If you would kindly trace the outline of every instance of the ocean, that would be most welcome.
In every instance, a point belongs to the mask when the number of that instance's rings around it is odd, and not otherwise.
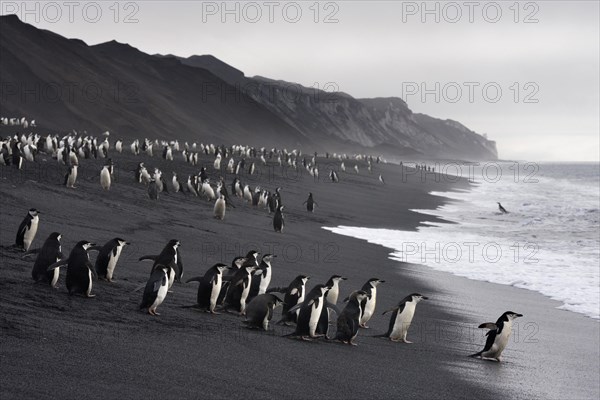
[[[451,180],[460,175],[473,182],[473,189],[466,191],[432,192],[431,195],[449,198],[449,202],[435,210],[411,210],[416,212],[438,216],[449,223],[425,223],[415,231],[409,231],[343,226],[325,228],[335,233],[366,240],[392,249],[390,259],[421,265],[471,279],[513,286],[538,292],[562,303],[561,308],[600,320],[600,165],[596,163],[528,163],[506,162],[477,165],[438,164],[436,170],[447,174],[442,179]],[[496,202],[500,202],[509,213],[501,213]],[[432,174],[423,174],[421,179],[434,179]]]

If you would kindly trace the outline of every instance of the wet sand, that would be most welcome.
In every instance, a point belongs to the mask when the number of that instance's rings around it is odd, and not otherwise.
[[[201,168],[184,164],[179,156],[173,161],[112,152],[116,181],[109,192],[102,192],[98,179],[103,160],[82,160],[76,190],[60,186],[65,168],[41,154],[36,164],[26,163],[24,172],[0,167],[0,246],[10,246],[21,219],[32,206],[42,211],[40,227],[32,247],[39,247],[52,230],[63,233],[63,252],[68,254],[75,242],[84,239],[103,244],[117,235],[133,243],[124,250],[116,270],[114,283],[94,282],[95,299],[67,296],[62,268],[59,290],[33,283],[30,272],[34,259],[22,260],[21,255],[2,248],[0,275],[0,362],[2,398],[155,398],[161,396],[176,398],[494,398],[508,393],[510,398],[598,398],[599,323],[588,318],[554,308],[559,304],[533,292],[456,277],[420,266],[402,264],[389,259],[387,249],[360,240],[336,235],[321,227],[337,225],[413,229],[422,221],[435,219],[408,211],[412,208],[433,209],[445,200],[426,194],[432,190],[467,189],[467,182],[436,181],[431,174],[423,181],[411,170],[403,174],[397,165],[374,164],[373,175],[361,164],[360,174],[340,172],[340,183],[332,184],[325,178],[329,162],[337,169],[340,163],[320,159],[321,180],[316,182],[305,170],[299,173],[276,166],[259,166],[257,176],[242,176],[242,182],[272,190],[281,185],[287,225],[281,235],[272,230],[272,216],[237,200],[221,222],[212,218],[212,203],[182,193],[162,195],[157,203],[147,198],[144,186],[134,182],[132,170],[139,161],[162,170],[170,185],[171,170],[177,171],[181,181]],[[143,292],[134,290],[147,281],[151,264],[136,260],[144,254],[157,254],[171,237],[181,240],[186,279],[203,273],[216,262],[230,263],[232,258],[253,249],[276,255],[271,286],[285,286],[299,273],[311,275],[307,289],[337,273],[348,278],[341,286],[340,300],[373,276],[386,280],[378,292],[377,311],[366,330],[360,330],[356,347],[321,340],[308,342],[282,337],[293,329],[278,325],[269,333],[247,330],[240,317],[232,314],[211,315],[181,306],[195,304],[197,284],[176,284],[158,310],[162,314],[156,318],[137,310]],[[465,357],[479,350],[484,342],[484,331],[475,329],[479,323],[495,319],[508,308],[525,314],[499,365]],[[409,335],[410,345],[371,337],[386,330],[389,319],[380,313],[411,292],[420,292],[432,298],[419,304]],[[313,215],[306,212],[302,204],[311,191],[319,205]],[[202,158],[213,178],[212,156]],[[386,186],[376,179],[382,172]],[[346,162],[349,172],[354,163]],[[225,175],[229,185],[233,176]]]

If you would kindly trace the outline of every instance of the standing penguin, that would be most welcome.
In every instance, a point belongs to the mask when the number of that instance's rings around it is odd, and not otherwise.
[[[502,206],[500,202],[497,202],[498,206],[499,209],[501,213],[506,214],[509,212]]]
[[[278,297],[272,294],[260,294],[250,301],[246,309],[246,320],[244,321],[248,326],[250,328],[259,328],[268,331],[270,321],[272,320],[274,309],[284,302]]]
[[[312,192],[310,192],[308,198],[303,204],[306,204],[307,211],[312,213],[313,211],[314,213],[314,206],[317,205],[318,207],[318,203],[314,201]]]
[[[337,324],[336,340],[352,345],[357,345],[353,342],[357,335],[359,330],[360,319],[362,315],[362,309],[360,305],[364,300],[368,298],[368,295],[365,291],[361,290],[352,293],[349,297],[348,303],[338,317]]]
[[[203,277],[197,277],[189,279],[186,283],[197,281],[199,284],[197,295],[197,307],[204,308],[209,312],[213,314],[217,314],[215,311],[219,295],[222,289],[223,272],[230,267],[224,264],[217,263],[206,272]]]
[[[381,283],[386,282],[377,278],[372,278],[364,284],[361,290],[365,291],[369,296],[361,301],[362,313],[360,323],[361,328],[369,328],[366,324],[371,318],[375,310],[376,302],[377,286]]]
[[[62,258],[61,245],[60,241],[62,236],[59,232],[53,232],[47,238],[39,252],[34,264],[32,271],[32,278],[37,282],[42,282],[49,283],[51,287],[56,287],[59,275],[59,268],[56,268],[52,271],[48,271],[49,266],[57,262]]]
[[[70,253],[68,258],[57,262],[48,267],[49,272],[67,263],[66,284],[69,295],[81,294],[89,298],[96,297],[91,294],[93,279],[96,275],[94,268],[90,261],[88,251],[93,250],[98,250],[95,244],[82,240],[76,244]]]
[[[169,280],[168,275],[171,268],[160,264],[153,271],[145,287],[142,301],[139,307],[140,310],[146,308],[147,308],[150,315],[156,316],[161,315],[156,312],[157,307],[163,302],[168,292],[169,284]]]
[[[244,257],[238,256],[233,259],[231,265],[229,273],[223,277],[222,287],[217,300],[217,305],[222,305],[227,296],[227,293],[230,286],[231,281],[238,270],[242,268],[248,261],[249,257]],[[257,252],[253,251],[248,253],[250,255],[254,253],[258,254]],[[255,256],[251,256],[252,258]]]
[[[177,239],[171,239],[165,246],[159,255],[148,255],[140,257],[138,261],[148,260],[152,260],[154,261],[151,273],[153,272],[155,268],[159,265],[170,267],[168,272],[169,282],[169,287],[170,289],[176,277],[179,282],[183,275],[183,264],[179,248],[181,245]]]
[[[181,192],[179,191],[183,192],[183,186],[179,180],[177,176],[176,172],[172,172],[172,184],[174,191],[174,193]]]
[[[255,296],[266,293],[268,287],[270,283],[272,275],[272,270],[271,263],[273,259],[278,256],[271,254],[265,254],[262,258],[261,262],[252,279],[252,284],[251,289],[249,294],[249,298],[255,297]]]
[[[77,177],[77,172],[78,166],[75,164],[70,166],[68,171],[65,176],[64,183],[67,188],[75,188],[74,184],[75,185]]]
[[[111,182],[111,175],[110,170],[111,166],[109,165],[104,165],[100,173],[100,179],[101,187],[105,190],[110,190]]]
[[[428,298],[418,293],[413,293],[402,299],[397,306],[381,314],[384,315],[389,312],[393,313],[390,319],[388,331],[384,334],[374,336],[377,337],[387,337],[396,342],[401,341],[405,343],[411,343],[406,339],[407,333],[412,321],[415,311],[417,303]]]
[[[232,307],[242,315],[244,315],[247,303],[246,303],[250,289],[252,278],[252,274],[256,268],[255,266],[247,266],[239,269],[232,278],[228,289],[226,302],[228,309]]]
[[[331,288],[324,285],[320,284],[314,287],[307,295],[304,302],[298,304],[290,309],[289,312],[293,312],[297,309],[300,310],[295,332],[290,335],[299,336],[306,341],[314,338],[322,337],[322,334],[317,334],[316,329],[323,307],[331,307],[332,305],[326,304],[325,293]]]
[[[152,200],[158,200],[159,198],[159,189],[157,183],[157,181],[153,178],[151,178],[148,185],[147,191],[148,197]]]
[[[277,232],[281,233],[285,224],[284,220],[283,211],[284,207],[283,205],[279,205],[275,213],[273,220],[273,225],[275,232]]]
[[[291,308],[304,301],[305,293],[305,287],[306,283],[310,278],[305,275],[298,275],[289,285],[287,288],[272,288],[267,290],[267,293],[276,292],[285,293],[282,314],[282,319],[277,323],[282,323],[289,326],[292,323],[296,323],[299,312],[299,309],[292,312],[289,311]]]
[[[339,181],[339,178],[337,173],[333,170],[332,170],[329,175],[331,182],[336,183],[340,182]]]
[[[326,282],[326,286],[331,288],[326,293],[325,297],[327,301],[331,304],[336,305],[339,295],[339,283],[343,280],[347,279],[338,275],[334,275]],[[316,333],[320,334],[324,334],[326,339],[328,336],[329,325],[330,319],[329,310],[325,307],[322,311],[319,320]]]
[[[39,217],[40,211],[32,207],[21,223],[16,234],[15,247],[24,251],[28,251],[34,239],[37,232],[39,221]]]
[[[214,217],[219,220],[223,220],[225,215],[226,207],[226,202],[224,198],[224,195],[223,197],[219,191],[218,196],[218,198],[216,199],[213,212],[214,212]]]
[[[487,339],[483,350],[474,354],[470,355],[470,357],[480,357],[483,359],[495,360],[499,362],[501,361],[501,355],[508,342],[512,328],[513,320],[524,315],[510,311],[505,311],[495,323],[488,322],[482,324],[477,328],[490,330],[486,333]]]
[[[106,243],[100,250],[95,263],[95,269],[99,279],[105,280],[112,283],[113,274],[122,250],[125,246],[131,244],[120,238],[114,238]]]

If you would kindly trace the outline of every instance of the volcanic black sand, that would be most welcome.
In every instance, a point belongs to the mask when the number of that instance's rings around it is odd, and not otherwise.
[[[1,249],[0,288],[1,313],[0,390],[1,399],[24,398],[98,399],[115,398],[496,398],[599,398],[599,322],[556,308],[559,304],[533,292],[460,278],[421,266],[402,264],[387,258],[389,250],[356,239],[335,235],[321,227],[338,225],[414,229],[422,221],[435,218],[411,212],[410,208],[434,209],[446,199],[426,194],[432,190],[467,189],[467,182],[436,182],[432,174],[423,183],[418,174],[402,174],[399,165],[375,164],[371,175],[363,162],[359,174],[340,172],[340,183],[330,183],[325,176],[330,163],[338,170],[340,162],[319,158],[321,180],[317,182],[300,166],[300,172],[277,166],[260,166],[256,176],[242,175],[242,182],[272,190],[281,185],[287,225],[282,234],[273,232],[271,215],[237,200],[221,222],[212,217],[213,204],[187,194],[163,194],[156,203],[147,198],[145,186],[134,182],[132,169],[142,160],[150,170],[159,166],[170,185],[171,171],[177,171],[182,181],[200,169],[184,163],[178,153],[174,162],[163,161],[160,157],[134,156],[125,151],[122,155],[111,150],[116,179],[109,193],[101,190],[98,175],[104,160],[80,160],[80,175],[75,190],[60,185],[65,168],[43,153],[35,163],[25,163],[23,171],[0,166]],[[311,275],[307,289],[337,273],[349,278],[341,284],[340,300],[374,276],[387,281],[379,287],[376,312],[367,329],[360,330],[356,347],[320,340],[308,342],[282,337],[294,328],[277,326],[270,332],[247,330],[237,314],[212,315],[182,306],[195,304],[197,283],[176,283],[154,317],[137,309],[143,292],[135,290],[147,281],[151,263],[136,261],[141,255],[158,253],[170,238],[180,239],[186,278],[201,275],[216,262],[230,263],[233,257],[253,249],[276,255],[271,286],[286,286],[299,273]],[[20,221],[31,207],[41,210],[40,227],[32,248],[39,247],[51,231],[63,233],[63,252],[68,254],[75,242],[84,239],[101,244],[118,235],[133,244],[124,250],[116,270],[114,283],[94,282],[93,299],[67,295],[63,267],[57,290],[31,280],[32,261],[5,247],[11,246]],[[494,321],[506,309],[524,313],[499,364],[466,357],[482,348],[485,331],[476,329],[479,322]],[[386,331],[389,319],[380,313],[414,291],[431,297],[419,304],[408,338],[413,344],[395,343],[371,336]],[[310,191],[318,203],[315,214],[307,213],[302,204]],[[201,157],[213,179],[220,175],[212,169],[212,157]],[[376,179],[382,172],[386,186]],[[233,176],[224,174],[229,186]]]

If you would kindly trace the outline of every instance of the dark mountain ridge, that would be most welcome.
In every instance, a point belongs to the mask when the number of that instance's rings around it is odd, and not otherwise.
[[[36,119],[40,127],[55,131],[86,130],[92,133],[108,130],[116,136],[125,138],[142,137],[223,143],[249,143],[271,147],[291,146],[309,151],[317,150],[369,152],[376,149],[389,157],[400,155],[436,158],[497,159],[495,143],[453,121],[436,119],[422,114],[413,114],[404,101],[398,98],[356,99],[345,93],[333,93],[288,82],[261,77],[246,77],[243,72],[211,55],[185,57],[149,55],[129,45],[113,41],[91,46],[78,39],[69,39],[24,23],[15,16],[1,16],[0,21],[0,78],[2,85],[1,107],[3,116],[25,116]]]

